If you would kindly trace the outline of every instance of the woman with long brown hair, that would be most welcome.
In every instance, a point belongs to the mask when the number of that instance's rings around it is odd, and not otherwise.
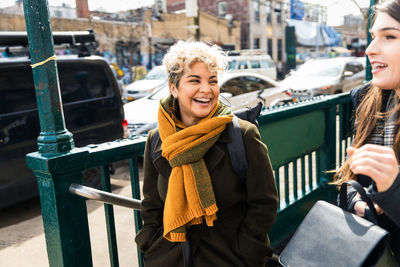
[[[365,51],[371,63],[373,77],[370,84],[361,88],[352,91],[353,102],[357,105],[355,122],[356,128],[354,140],[352,146],[347,149],[348,158],[343,166],[339,170],[335,176],[335,183],[339,185],[348,180],[356,180],[363,186],[367,188],[367,194],[374,203],[379,215],[379,225],[388,230],[392,237],[392,247],[395,252],[398,262],[400,262],[400,179],[399,175],[400,149],[400,45],[400,0],[393,0],[376,7],[375,20],[370,31],[373,40]],[[370,212],[365,202],[361,200],[355,191],[349,190],[347,208],[351,212],[368,219]]]

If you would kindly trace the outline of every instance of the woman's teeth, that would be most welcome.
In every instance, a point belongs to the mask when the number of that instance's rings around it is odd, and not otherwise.
[[[197,102],[204,103],[209,103],[210,101],[210,99],[201,98],[200,98],[193,99]]]
[[[387,64],[379,63],[373,63],[372,65],[373,69],[383,68],[389,66]]]

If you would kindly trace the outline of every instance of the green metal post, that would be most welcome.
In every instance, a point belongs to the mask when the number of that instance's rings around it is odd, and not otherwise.
[[[33,75],[35,86],[36,96],[40,121],[41,132],[38,138],[38,149],[40,153],[51,154],[66,152],[70,151],[74,146],[72,135],[65,127],[64,119],[61,101],[56,61],[53,57],[55,53],[48,8],[46,0],[23,0],[26,25],[31,57]]]
[[[372,12],[373,12],[372,8],[377,2],[377,0],[370,0],[370,7],[368,11],[368,21],[367,40],[367,46],[370,44],[372,39],[369,30],[372,26],[373,21]],[[368,81],[372,79],[371,66],[368,58],[367,56],[366,63],[366,74],[365,80]]]
[[[71,183],[82,183],[82,171],[86,168],[79,162],[86,162],[88,153],[86,150],[79,150],[71,155],[71,150],[75,148],[72,135],[65,127],[59,87],[53,40],[49,15],[48,4],[46,0],[24,0],[23,4],[32,65],[33,75],[41,129],[38,139],[38,152],[27,154],[27,164],[33,171],[37,178],[41,203],[48,257],[50,266],[92,266],[89,231],[85,199],[69,194],[68,188]]]

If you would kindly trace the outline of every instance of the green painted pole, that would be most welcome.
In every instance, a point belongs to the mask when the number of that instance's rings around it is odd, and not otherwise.
[[[372,39],[369,30],[372,26],[373,20],[373,16],[372,18],[373,11],[372,7],[377,3],[377,0],[370,0],[370,7],[368,11],[368,21],[367,40],[367,48],[371,41]],[[367,56],[366,63],[366,74],[365,80],[368,81],[372,79],[371,66],[371,65]]]
[[[30,51],[33,75],[35,87],[41,131],[37,140],[39,152],[45,154],[55,154],[67,152],[74,148],[74,142],[71,133],[66,129],[61,101],[57,71],[57,66],[55,58],[54,46],[49,15],[48,5],[46,0],[24,0],[23,2],[27,33]]]
[[[23,0],[23,4],[30,52],[41,131],[38,140],[38,152],[27,154],[27,164],[33,171],[37,178],[41,204],[48,259],[50,267],[67,266],[92,266],[92,260],[86,203],[84,199],[69,193],[69,187],[71,183],[83,184],[82,172],[86,167],[84,163],[88,161],[88,151],[84,149],[74,149],[74,142],[71,133],[66,129],[62,107],[53,40],[49,15],[48,4],[46,0]]]

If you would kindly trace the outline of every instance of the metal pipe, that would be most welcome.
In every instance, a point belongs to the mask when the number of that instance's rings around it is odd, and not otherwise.
[[[69,192],[83,197],[89,199],[98,201],[109,204],[116,205],[137,210],[140,210],[141,201],[136,199],[130,198],[123,196],[103,191],[89,187],[72,183],[69,188]]]

